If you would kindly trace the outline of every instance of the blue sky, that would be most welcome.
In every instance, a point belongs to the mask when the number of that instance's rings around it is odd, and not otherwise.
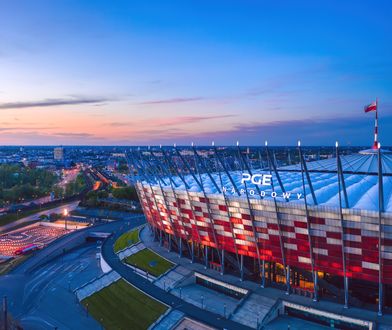
[[[383,145],[392,145],[392,84],[392,4],[387,1],[212,1],[149,1],[64,1],[66,0],[0,1],[0,144],[173,144],[208,144],[213,140],[220,144],[232,144],[238,140],[244,145],[257,145],[268,139],[271,145],[294,145],[299,137],[307,145],[333,145],[337,139],[344,145],[372,145],[373,114],[363,114],[363,106],[378,97],[380,105],[380,138]]]

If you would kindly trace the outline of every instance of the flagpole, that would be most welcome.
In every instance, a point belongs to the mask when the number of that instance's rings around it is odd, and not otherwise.
[[[376,98],[376,103],[375,120],[375,127],[374,138],[374,142],[373,149],[378,149],[378,98]]]

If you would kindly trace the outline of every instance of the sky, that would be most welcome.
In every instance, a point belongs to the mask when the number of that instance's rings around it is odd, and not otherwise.
[[[241,145],[262,145],[266,139],[270,145],[295,145],[300,138],[303,145],[334,145],[337,139],[341,145],[372,145],[374,113],[364,113],[363,106],[379,98],[380,140],[382,145],[392,145],[392,19],[392,1],[342,1],[186,0],[134,0],[130,1],[72,0],[0,0],[0,145],[170,145],[211,144],[231,145],[239,141]]]

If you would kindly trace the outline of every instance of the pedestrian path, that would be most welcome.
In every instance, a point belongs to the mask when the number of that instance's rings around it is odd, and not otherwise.
[[[144,244],[139,242],[140,243],[135,244],[130,247],[120,251],[117,253],[120,259],[121,260],[122,260],[142,250],[146,248]]]
[[[219,315],[226,318],[236,309],[240,302],[239,300],[233,298],[226,295],[196,284],[192,283],[181,287],[175,288],[169,292],[173,294],[183,300],[203,310],[206,310]]]
[[[81,301],[106,287],[119,280],[121,277],[119,274],[114,271],[111,271],[100,276],[85,284],[78,288],[74,291],[79,301]]]

